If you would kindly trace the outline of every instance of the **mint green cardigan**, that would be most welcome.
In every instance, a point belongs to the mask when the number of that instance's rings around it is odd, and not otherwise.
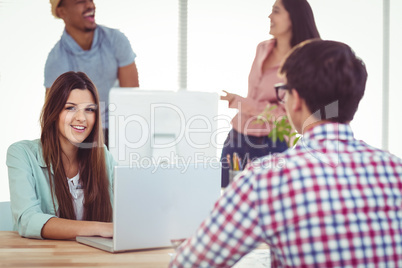
[[[14,225],[14,230],[18,231],[20,235],[24,237],[42,239],[41,234],[42,226],[51,218],[56,216],[58,205],[55,199],[56,211],[54,210],[48,176],[47,167],[43,158],[41,142],[38,139],[30,141],[26,140],[14,143],[8,148],[6,161],[8,168],[11,207]],[[113,195],[112,187],[113,187],[114,166],[117,164],[105,146],[106,169],[107,168],[110,185],[110,196],[112,201]]]

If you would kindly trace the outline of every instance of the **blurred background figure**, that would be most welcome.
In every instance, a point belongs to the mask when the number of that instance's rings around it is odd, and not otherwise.
[[[91,0],[76,1],[74,0],[50,0],[51,7],[51,11],[54,17],[62,19],[65,24],[65,28],[60,40],[56,44],[50,52],[47,59],[45,67],[45,80],[44,85],[48,89],[59,75],[68,71],[80,71],[86,73],[95,84],[99,92],[101,107],[100,106],[106,146],[108,141],[108,97],[110,89],[115,86],[126,87],[139,87],[138,73],[135,62],[136,55],[133,51],[130,43],[126,36],[118,30],[109,28],[101,25],[97,25],[95,21],[95,3]]]
[[[237,157],[243,168],[249,159],[250,160],[270,154],[285,151],[288,147],[285,141],[281,142],[278,139],[275,143],[268,136],[272,128],[271,122],[266,122],[263,124],[256,124],[257,115],[261,114],[268,106],[274,105],[278,107],[272,111],[273,118],[277,120],[286,114],[282,105],[277,102],[274,85],[283,81],[278,76],[278,69],[285,56],[294,46],[303,41],[308,39],[320,37],[311,7],[306,0],[277,0],[273,5],[271,14],[269,15],[270,23],[270,29],[269,33],[274,38],[262,42],[257,46],[255,58],[250,71],[247,97],[242,97],[236,94],[224,91],[225,95],[220,98],[228,102],[229,108],[238,109],[238,114],[232,119],[232,130],[229,132],[223,148],[221,157],[222,165],[222,187],[226,187],[229,182],[229,172],[234,153]]]

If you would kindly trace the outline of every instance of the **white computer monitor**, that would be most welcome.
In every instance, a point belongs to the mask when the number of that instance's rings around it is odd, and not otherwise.
[[[176,91],[154,90],[135,88],[114,88],[110,91],[109,100],[109,149],[116,161],[121,165],[137,165],[144,166],[152,164],[171,163],[188,163],[218,161],[217,152],[218,147],[217,142],[218,128],[217,130],[219,96],[217,93],[188,91],[184,90]]]

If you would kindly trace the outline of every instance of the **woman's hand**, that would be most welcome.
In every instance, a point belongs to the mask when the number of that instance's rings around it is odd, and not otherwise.
[[[101,222],[99,228],[99,235],[103,237],[113,237],[113,223],[111,223]]]
[[[239,96],[236,94],[230,93],[224,90],[222,91],[227,95],[221,95],[220,98],[221,100],[225,100],[229,102],[229,103],[233,101],[234,100],[236,96]]]

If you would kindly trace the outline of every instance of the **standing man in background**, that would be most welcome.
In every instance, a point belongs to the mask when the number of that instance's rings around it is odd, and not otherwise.
[[[91,0],[50,0],[51,10],[54,17],[63,19],[65,24],[65,28],[60,40],[56,44],[50,52],[47,59],[45,67],[45,79],[44,84],[47,90],[59,75],[68,71],[80,71],[86,73],[94,83],[98,90],[101,103],[102,126],[104,127],[105,144],[108,144],[108,99],[110,89],[115,86],[126,87],[139,87],[138,73],[135,62],[136,55],[133,51],[129,41],[125,35],[118,30],[95,24],[95,3]]]

